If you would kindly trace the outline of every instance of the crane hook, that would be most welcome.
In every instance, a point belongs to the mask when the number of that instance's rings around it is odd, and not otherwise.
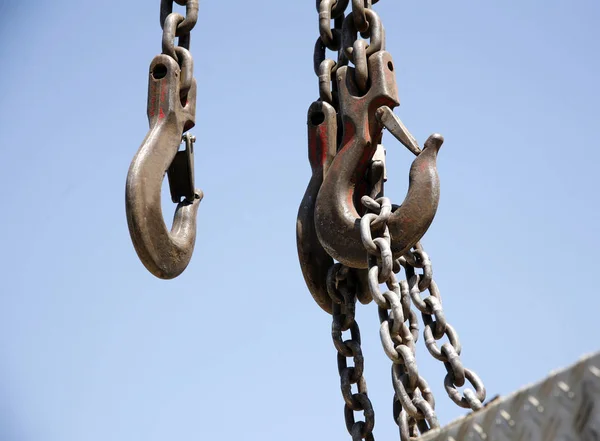
[[[383,127],[380,108],[385,107],[393,108],[399,105],[398,95],[392,58],[389,53],[382,50],[373,54],[368,60],[368,73],[370,80],[370,87],[366,93],[361,92],[354,78],[354,69],[347,66],[340,67],[337,72],[338,90],[344,133],[341,147],[332,162],[318,194],[315,207],[315,227],[320,242],[331,257],[352,268],[362,269],[368,267],[367,254],[360,233],[360,185],[381,139]],[[428,139],[423,150],[417,157],[411,167],[408,193],[402,205],[394,210],[387,222],[391,238],[391,248],[395,259],[400,257],[419,241],[429,227],[436,213],[439,200],[439,180],[436,167],[437,153],[443,142],[441,135],[434,134]]]
[[[195,243],[197,210],[203,197],[202,191],[194,189],[193,148],[194,137],[184,133],[195,125],[196,95],[196,81],[192,76],[193,63],[188,51],[182,48],[177,48],[179,63],[171,57],[163,54],[155,56],[150,66],[147,111],[150,129],[133,159],[128,172],[126,184],[126,210],[129,229],[133,244],[142,263],[155,276],[162,279],[172,279],[181,274],[190,262]],[[161,187],[166,172],[173,202],[177,203],[172,228],[169,232],[164,221],[161,205]],[[185,151],[179,151],[183,136],[186,146]]]
[[[337,115],[335,109],[328,103],[321,101],[314,101],[309,108],[307,119],[308,130],[309,160],[312,171],[312,175],[306,190],[298,211],[296,231],[298,256],[301,268],[307,287],[318,305],[328,313],[332,313],[332,302],[327,290],[327,275],[330,268],[333,264],[333,260],[322,247],[318,239],[314,224],[314,211],[316,198],[324,177],[331,162],[336,153],[337,135]]]

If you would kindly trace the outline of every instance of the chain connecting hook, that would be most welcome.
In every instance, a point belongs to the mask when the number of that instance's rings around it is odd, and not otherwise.
[[[316,199],[315,212],[315,228],[320,242],[329,255],[343,264],[353,268],[368,268],[367,254],[361,238],[360,228],[361,218],[358,209],[361,195],[358,188],[363,181],[377,147],[381,140],[383,128],[389,126],[383,122],[387,113],[378,109],[393,108],[399,105],[398,95],[392,58],[388,52],[381,50],[368,57],[368,71],[370,86],[366,93],[361,92],[356,82],[353,68],[344,65],[337,70],[337,81],[344,136],[340,149],[333,160]],[[402,205],[394,209],[387,222],[391,239],[391,248],[395,259],[401,257],[415,245],[427,231],[436,213],[439,200],[439,180],[436,167],[437,153],[443,142],[443,136],[434,133],[426,142],[424,148],[411,165],[408,193]],[[377,233],[376,225],[371,225]]]
[[[147,112],[150,128],[130,166],[126,184],[126,208],[129,231],[138,256],[146,268],[157,277],[170,280],[181,274],[190,262],[196,240],[196,222],[197,212],[204,193],[194,188],[193,149],[194,137],[183,133],[195,126],[196,94],[196,82],[192,75],[192,61],[188,51],[177,47],[179,62],[167,55],[157,55],[150,65]],[[172,200],[177,203],[172,228],[169,233],[164,221],[161,205],[161,187],[166,172],[168,177]],[[186,146],[185,151],[179,151],[183,136]]]

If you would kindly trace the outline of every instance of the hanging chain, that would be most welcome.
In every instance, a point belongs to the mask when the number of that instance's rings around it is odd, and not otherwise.
[[[391,201],[383,196],[384,170],[377,185],[371,182],[372,190],[361,201],[367,211],[361,218],[361,238],[368,256],[368,274],[365,294],[361,291],[364,284],[358,282],[358,271],[337,263],[330,268],[327,279],[327,290],[332,300],[333,310],[332,336],[337,352],[342,394],[345,402],[345,416],[347,428],[354,441],[373,440],[374,414],[363,375],[364,361],[360,344],[360,332],[354,317],[357,296],[372,297],[378,307],[381,340],[384,351],[392,362],[391,374],[394,391],[393,417],[399,427],[401,441],[410,441],[431,429],[439,427],[433,394],[424,378],[419,375],[414,349],[419,335],[418,317],[411,305],[420,311],[424,324],[423,336],[428,350],[433,357],[443,362],[447,372],[444,383],[448,396],[459,406],[476,410],[481,408],[486,395],[484,385],[476,374],[463,366],[460,358],[461,346],[455,330],[445,319],[438,287],[432,277],[431,261],[419,242],[401,259],[394,260],[387,222],[393,211]],[[378,15],[371,7],[379,0],[351,0],[351,14],[344,16],[350,0],[316,0],[319,17],[319,33],[314,52],[314,69],[319,79],[319,99],[333,106],[340,119],[340,113],[335,76],[338,67],[353,63],[354,81],[360,92],[367,93],[369,86],[369,56],[385,49],[385,31]],[[415,142],[402,142],[417,155],[421,152],[411,135],[401,126],[406,137]],[[363,411],[365,421],[355,421],[354,412]],[[343,124],[338,124],[338,149],[341,144]],[[462,394],[457,390],[469,381],[475,390],[466,388]],[[337,60],[327,58],[326,51],[337,51]],[[406,279],[398,281],[396,276],[404,268]],[[437,342],[446,335],[449,342],[439,347]],[[341,334],[350,331],[350,338],[344,341]],[[348,367],[348,358],[353,358],[354,366]],[[386,284],[387,290],[381,293],[380,284]],[[427,290],[430,295],[424,299],[420,295]],[[353,394],[352,386],[356,384],[358,392]]]
[[[374,441],[373,433],[375,417],[372,405],[368,395],[366,381],[364,377],[364,360],[362,352],[359,327],[355,320],[355,312],[357,297],[362,298],[358,281],[354,271],[340,264],[334,264],[329,270],[327,276],[327,290],[332,302],[332,339],[338,353],[337,358],[338,370],[340,377],[342,395],[345,403],[344,414],[347,429],[354,441],[366,440]],[[331,105],[339,116],[339,103],[337,97],[337,82],[332,80],[338,67],[348,63],[342,50],[342,30],[345,19],[344,13],[350,0],[317,0],[316,5],[319,16],[319,36],[314,47],[314,69],[319,81],[319,99]],[[336,61],[327,57],[327,50],[338,52]],[[364,421],[356,421],[355,412],[363,412]],[[343,340],[343,333],[350,332],[350,339]],[[356,384],[357,392],[353,393],[352,388]],[[352,359],[352,366],[348,366],[348,359]],[[338,130],[342,130],[342,125],[338,123]],[[332,20],[335,25],[331,27]]]
[[[179,63],[181,70],[181,95],[182,99],[186,96],[191,86],[193,75],[193,59],[190,50],[191,31],[197,23],[199,7],[199,0],[161,0],[160,11],[160,23],[163,30],[162,43],[162,53],[169,56]],[[185,17],[178,13],[173,12],[173,2],[186,7],[186,15]],[[175,38],[178,38],[177,46],[175,46]]]
[[[333,308],[332,336],[334,345],[338,352],[337,361],[341,384],[341,390],[345,403],[344,413],[347,430],[351,435],[353,441],[367,440],[368,441],[375,441],[372,433],[374,426],[374,411],[368,395],[366,381],[363,374],[364,366],[359,327],[355,320],[355,310],[359,285],[353,271],[339,264],[335,264],[329,270],[327,279],[328,291],[332,300]],[[365,421],[356,421],[354,412],[363,412]],[[350,331],[350,338],[343,341],[343,335],[345,331]],[[352,393],[352,385],[357,385],[358,393]],[[352,359],[353,366],[348,366],[348,359]]]
[[[425,379],[419,375],[415,354],[415,344],[418,339],[419,326],[417,316],[411,308],[411,298],[408,283],[404,280],[399,283],[395,275],[401,270],[400,261],[393,262],[390,244],[390,238],[386,223],[391,213],[391,204],[389,199],[384,197],[374,200],[367,196],[363,198],[363,204],[376,213],[368,213],[361,218],[361,236],[369,257],[368,285],[369,291],[378,307],[380,322],[380,336],[384,351],[392,362],[392,381],[395,393],[393,410],[394,418],[399,427],[401,440],[406,441],[417,435],[417,427],[421,434],[439,425],[435,412],[435,403],[433,395]],[[384,224],[384,230],[381,236],[373,239],[371,227]],[[387,291],[382,293],[379,287],[380,283],[387,285]]]
[[[335,91],[336,89],[336,82],[331,80],[342,60],[340,51],[342,40],[342,35],[341,31],[344,20],[344,12],[350,0],[317,0],[316,4],[319,15],[319,36],[315,44],[314,53],[314,70],[319,80],[319,94],[320,100],[333,106],[336,112],[340,110]],[[327,58],[327,50],[338,52],[338,55],[335,60]],[[333,19],[334,27],[331,29],[331,23]]]
[[[486,390],[482,382],[475,372],[464,367],[460,358],[461,346],[458,335],[454,329],[446,320],[442,305],[440,292],[433,278],[431,261],[420,243],[417,243],[412,252],[399,259],[398,263],[405,268],[407,279],[406,283],[413,303],[421,313],[424,324],[424,340],[429,353],[436,359],[444,363],[447,373],[444,380],[444,385],[447,393],[451,400],[459,406],[475,411],[482,408],[486,395]],[[465,385],[467,380],[475,389],[465,388],[462,397],[457,388]],[[436,342],[446,335],[449,341],[439,347]],[[420,294],[427,290],[430,295],[423,299]],[[421,274],[415,274],[415,268],[423,269]]]
[[[171,57],[177,62],[181,69],[180,84],[180,95],[182,103],[186,103],[188,99],[188,93],[192,87],[194,62],[190,52],[191,32],[198,20],[199,0],[161,0],[160,11],[160,23],[163,30],[162,43],[162,53]],[[194,202],[196,192],[194,184],[194,144],[196,137],[186,134],[182,139],[186,144],[185,150],[177,152],[167,172],[171,195],[173,202],[179,203],[182,197],[189,202]],[[173,2],[186,7],[186,16],[173,12]],[[175,38],[179,39],[175,47]],[[184,130],[190,129],[187,126]]]

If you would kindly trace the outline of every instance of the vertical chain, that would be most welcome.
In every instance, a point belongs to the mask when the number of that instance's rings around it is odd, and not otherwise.
[[[347,430],[351,435],[353,441],[367,440],[374,441],[373,430],[375,421],[373,408],[368,395],[366,381],[363,374],[364,370],[364,360],[361,347],[360,330],[355,318],[358,285],[354,272],[339,264],[335,264],[330,269],[327,279],[327,286],[333,305],[332,337],[334,345],[338,353],[337,361],[341,384],[341,391],[345,403],[344,412]],[[364,416],[364,421],[356,421],[354,413],[362,411]],[[350,339],[343,340],[343,333],[350,331]],[[348,366],[348,359],[352,359],[353,366]],[[352,388],[356,384],[357,393],[353,393]]]
[[[383,194],[384,171],[380,182],[371,184],[374,190],[370,196],[363,196],[362,201],[368,212],[361,219],[361,236],[368,258],[367,296],[371,296],[378,306],[381,340],[384,351],[392,362],[391,374],[394,391],[393,417],[398,426],[401,441],[413,440],[421,434],[440,426],[435,411],[435,400],[426,380],[419,374],[415,354],[415,345],[419,336],[418,317],[411,305],[421,312],[424,324],[423,334],[426,346],[433,357],[443,362],[447,372],[444,383],[448,395],[459,406],[476,410],[481,408],[486,395],[484,385],[474,372],[463,367],[460,357],[461,348],[456,332],[445,320],[438,288],[432,278],[431,262],[419,242],[406,256],[394,261],[387,222],[392,212],[392,204]],[[370,86],[368,60],[371,55],[385,49],[385,34],[382,22],[371,6],[379,0],[352,0],[350,13],[344,14],[351,0],[315,0],[319,17],[319,34],[314,51],[314,70],[319,79],[319,99],[333,106],[340,118],[335,71],[341,66],[353,63],[354,81],[362,93],[366,92]],[[330,268],[327,279],[327,289],[333,305],[332,338],[338,353],[338,367],[345,406],[346,427],[354,440],[373,440],[374,414],[363,373],[364,363],[360,342],[360,332],[354,316],[357,296],[363,297],[356,271],[338,263]],[[473,389],[465,389],[462,396],[457,388],[464,386],[467,380],[473,385]],[[326,50],[337,51],[337,60],[327,58]],[[355,421],[354,412],[364,413],[364,421]],[[449,341],[438,348],[437,343],[445,334]],[[396,276],[404,268],[407,280],[399,280]],[[420,294],[427,290],[430,295],[423,300]],[[350,339],[343,340],[343,333],[349,331]],[[387,290],[381,293],[380,284],[386,284]],[[353,359],[353,366],[348,366],[348,359]],[[343,124],[338,124],[338,131],[342,130]],[[351,390],[356,385],[356,394]],[[423,269],[418,275],[416,269]]]

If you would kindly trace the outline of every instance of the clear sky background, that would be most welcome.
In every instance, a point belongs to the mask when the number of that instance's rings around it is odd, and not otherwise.
[[[0,2],[0,31],[3,86],[0,90],[0,198],[2,210],[0,233],[0,441],[259,440],[347,440],[329,316],[314,303],[305,286],[296,256],[295,217],[310,174],[307,156],[306,111],[319,94],[311,57],[318,30],[314,0],[200,1],[200,20],[191,38],[198,89],[196,179],[206,196],[200,207],[196,251],[187,271],[176,280],[162,281],[150,275],[140,263],[129,238],[124,205],[125,178],[131,160],[148,130],[146,115],[147,71],[153,56],[160,52],[159,0]],[[381,0],[376,6],[387,29],[387,47],[394,57],[402,105],[397,112],[420,143],[435,131],[446,138],[439,159],[442,195],[438,214],[423,243],[431,257],[448,319],[461,336],[464,363],[483,378],[490,396],[509,393],[600,348],[598,272],[599,227],[598,164],[600,2],[595,0],[409,1]],[[380,347],[376,306],[359,307],[369,391],[376,413],[375,437],[382,440],[397,439],[397,428],[392,421],[390,363]],[[427,355],[421,338],[418,356],[420,371],[436,393],[438,413],[443,424],[463,414],[443,393],[444,365]],[[404,198],[411,155],[388,135],[388,193],[396,203]],[[165,187],[163,205],[169,220],[174,212]]]

